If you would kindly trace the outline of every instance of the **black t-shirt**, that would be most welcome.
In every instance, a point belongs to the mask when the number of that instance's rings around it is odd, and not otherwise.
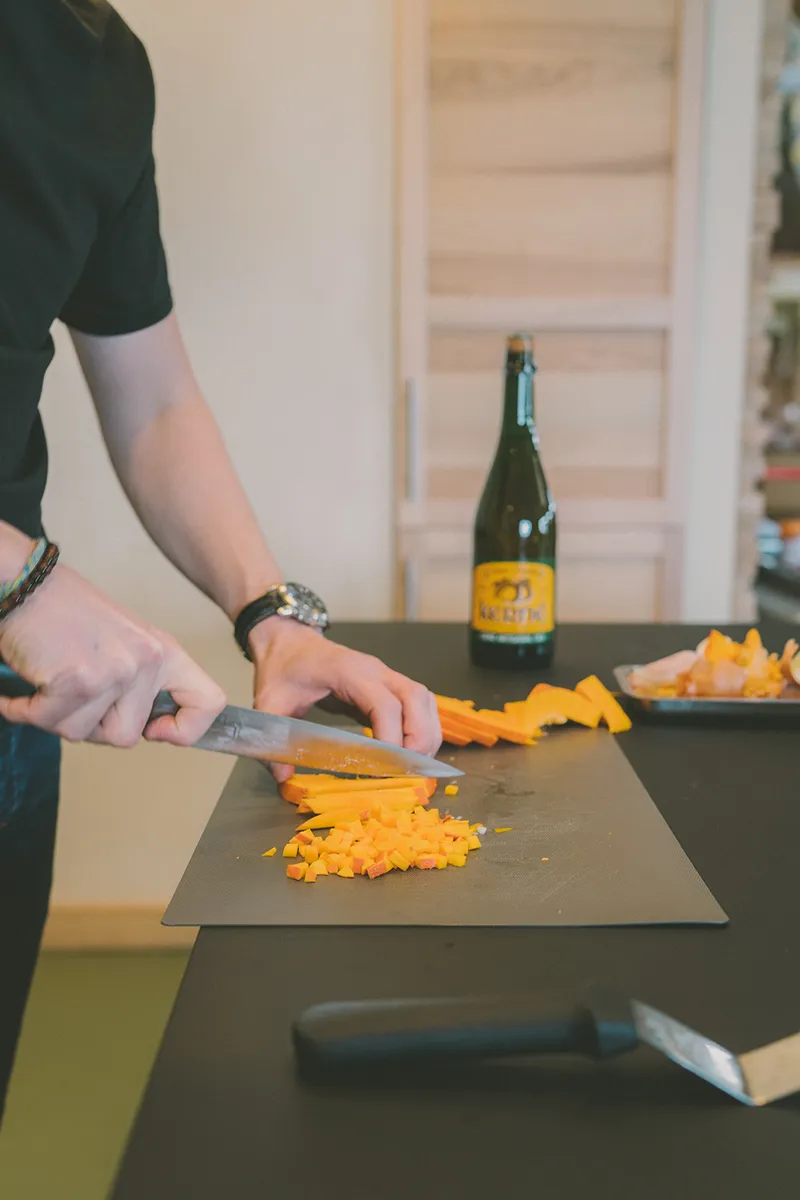
[[[79,331],[102,336],[128,333],[151,326],[170,314],[172,303],[160,232],[152,144],[155,90],[145,48],[105,0],[0,0],[0,518],[35,536],[41,532],[41,502],[47,471],[47,451],[38,407],[44,375],[54,352],[49,329],[57,318]]]

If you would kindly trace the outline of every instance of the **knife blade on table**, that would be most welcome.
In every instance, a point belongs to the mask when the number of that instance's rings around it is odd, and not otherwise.
[[[379,777],[386,776],[422,775],[431,778],[447,778],[461,776],[462,772],[450,764],[413,751],[330,726],[228,705],[193,748],[320,770]],[[30,696],[36,689],[0,664],[0,696]],[[150,719],[177,713],[178,706],[168,692],[162,692],[155,699]]]
[[[583,996],[539,996],[406,1000],[402,999],[320,1004],[307,1009],[292,1027],[298,1065],[310,1077],[336,1076],[349,1069],[381,1067],[384,1078],[388,1066],[419,1068],[436,1062],[521,1055],[581,1055],[599,1060],[628,1052],[644,1043],[747,1106],[761,1106],[800,1091],[800,1032],[740,1056],[664,1013],[634,999],[623,998],[594,987],[586,990]]]

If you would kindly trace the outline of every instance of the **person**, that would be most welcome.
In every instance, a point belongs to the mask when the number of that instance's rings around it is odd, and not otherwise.
[[[377,737],[433,755],[441,733],[431,693],[377,661],[323,638],[324,606],[311,592],[285,582],[248,503],[190,365],[173,308],[159,219],[152,141],[155,89],[145,48],[105,0],[0,0],[0,657],[8,672],[34,686],[34,695],[0,696],[0,1112],[48,905],[57,803],[60,737],[130,748],[142,737],[186,746],[201,737],[226,701],[221,690],[172,638],[111,600],[62,560],[43,534],[41,511],[48,457],[38,408],[43,379],[54,352],[49,329],[59,319],[69,327],[116,474],[150,537],[177,567],[237,623],[237,639],[255,665],[254,705],[262,709],[298,716],[330,693],[365,713]],[[173,694],[180,711],[147,725],[153,698],[163,688]]]

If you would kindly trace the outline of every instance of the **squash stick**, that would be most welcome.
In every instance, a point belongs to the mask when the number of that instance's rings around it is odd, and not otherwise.
[[[302,788],[305,796],[318,796],[361,791],[379,791],[423,787],[429,797],[436,791],[436,780],[418,776],[348,779],[330,776],[309,776],[294,777],[290,782]]]
[[[492,737],[526,744],[529,739],[525,731],[517,725],[509,714],[485,709],[476,711],[463,709],[460,711],[444,710],[449,725],[457,730],[463,730],[479,741],[485,737]]]
[[[376,804],[381,804],[388,808],[400,811],[410,811],[418,805],[427,806],[429,799],[424,789],[415,788],[413,789],[393,789],[385,792],[377,791],[365,791],[347,794],[343,793],[308,797],[306,803],[313,812],[318,814],[335,810],[346,810],[367,808]]]
[[[443,740],[451,744],[462,747],[470,744],[473,740],[470,734],[465,731],[459,731],[454,725],[442,718],[441,723]]]
[[[467,739],[465,745],[472,741],[487,747],[493,747],[499,739],[497,734],[485,732],[484,730],[468,729],[455,720],[452,720],[443,725],[443,730],[446,729],[448,734],[453,734],[456,739]]]

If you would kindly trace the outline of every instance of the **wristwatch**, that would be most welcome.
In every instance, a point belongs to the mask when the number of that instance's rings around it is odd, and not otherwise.
[[[329,627],[329,616],[323,601],[310,589],[300,584],[290,582],[273,587],[261,597],[248,604],[237,616],[234,626],[234,635],[237,643],[245,656],[252,661],[248,637],[256,625],[269,618],[275,616],[291,619],[323,632]]]

